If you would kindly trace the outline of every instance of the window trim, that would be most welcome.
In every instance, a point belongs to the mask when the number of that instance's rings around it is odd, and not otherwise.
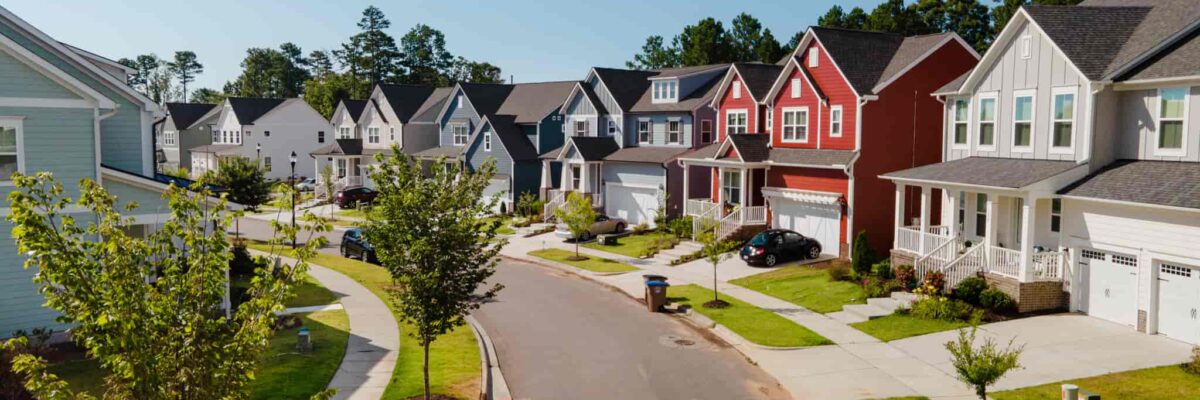
[[[271,172],[272,170],[272,158],[269,156],[264,156],[263,159],[263,168],[264,172]]]
[[[800,78],[792,78],[790,82],[790,88],[791,92],[789,97],[795,99],[801,98],[802,92],[802,84]]]
[[[176,147],[178,146],[178,131],[171,130],[163,131],[163,146]]]
[[[844,109],[842,105],[833,105],[830,109],[830,115],[829,136],[833,138],[838,138],[843,136],[844,128]],[[836,132],[833,128],[836,121],[838,128]],[[834,118],[835,112],[836,111],[837,119]]]
[[[1189,86],[1181,87],[1166,87],[1156,89],[1156,103],[1154,117],[1155,123],[1154,130],[1155,128],[1153,154],[1155,156],[1182,157],[1187,155],[1188,139],[1188,112],[1190,105],[1190,93],[1191,91]],[[1162,127],[1164,120],[1162,106],[1162,95],[1165,90],[1184,90],[1182,116],[1178,118],[1167,118],[1165,121],[1171,122],[1176,121],[1182,122],[1180,146],[1178,149],[1161,147],[1161,141],[1163,132]]]
[[[573,136],[581,136],[585,137],[589,136],[590,132],[590,119],[572,119],[572,130]],[[580,132],[581,124],[582,124],[583,132],[581,135]]]
[[[774,112],[773,108],[768,107],[767,111],[765,114],[765,131],[769,134],[773,133],[773,126],[774,120],[773,116]]]
[[[491,131],[484,131],[483,143],[484,151],[489,153],[492,149],[492,138]]]
[[[582,165],[571,165],[571,185],[570,190],[575,191],[582,190],[582,180],[583,170]]]
[[[469,129],[466,123],[458,122],[456,123],[451,123],[450,126],[452,138],[452,146],[461,146],[466,145],[469,139]],[[463,135],[461,137],[461,144],[460,141],[460,136],[457,130],[458,128],[462,128]]]
[[[744,170],[738,169],[726,169],[721,171],[721,204],[742,204],[743,189],[743,183],[745,178],[744,174]],[[728,192],[732,190],[736,190],[738,195],[734,202],[730,200]],[[737,181],[735,185],[730,185],[726,173],[730,177],[737,175]]]
[[[1011,148],[1013,152],[1022,153],[1032,153],[1034,150],[1034,144],[1036,140],[1036,118],[1037,102],[1036,89],[1013,90],[1011,125],[1012,138],[1011,143]],[[1025,97],[1029,97],[1031,101],[1030,106],[1030,113],[1027,121],[1017,121],[1017,100]],[[1022,146],[1016,144],[1017,136],[1017,122],[1028,122],[1030,126],[1029,144]]]
[[[1051,205],[1049,211],[1049,224],[1050,222],[1049,230],[1052,232],[1057,233],[1061,232],[1063,211],[1061,198],[1051,198]],[[1055,219],[1058,218],[1057,230],[1055,226]],[[1057,213],[1055,210],[1055,203],[1058,207]]]
[[[641,118],[637,120],[638,125],[637,138],[639,144],[653,144],[653,124],[651,120],[647,118]]]
[[[325,131],[318,131],[317,134],[318,143],[325,143]]]
[[[368,127],[367,130],[368,134],[367,135],[369,144],[379,144],[381,140],[381,136],[379,132],[379,127]]]
[[[741,108],[739,109],[727,109],[725,112],[725,133],[726,137],[731,134],[735,134],[748,133],[748,120],[749,114],[748,109]],[[733,125],[730,124],[730,119],[728,118],[732,115],[738,115],[742,116],[742,123],[738,126],[742,128],[742,132],[731,132],[730,129]]]
[[[805,106],[799,107],[786,107],[781,109],[781,120],[780,140],[784,143],[809,143],[810,129],[809,107]],[[793,125],[788,125],[786,117],[787,113],[796,113]],[[789,139],[787,135],[787,127],[794,127],[793,134],[793,138]],[[804,118],[803,124],[799,124],[799,118],[802,114]],[[803,128],[804,134],[802,139],[799,134],[800,128]]]
[[[1020,38],[1020,55],[1022,59],[1030,59],[1032,55],[1031,42],[1031,35],[1027,34]]]
[[[618,122],[614,119],[610,119],[606,122],[608,122],[608,133],[610,137],[614,137],[619,134],[619,126]]]
[[[1052,89],[1051,97],[1050,124],[1050,133],[1048,143],[1048,153],[1053,154],[1074,154],[1078,131],[1077,127],[1078,123],[1079,100],[1078,87],[1074,86],[1056,87]],[[1055,124],[1066,120],[1058,120],[1054,118],[1055,114],[1056,98],[1060,95],[1064,95],[1069,93],[1072,97],[1072,116],[1070,120],[1071,125],[1070,146],[1055,146],[1054,142]]]
[[[950,130],[949,135],[951,140],[950,142],[953,149],[967,150],[971,147],[972,137],[971,127],[972,101],[968,98],[956,98],[952,100],[952,104],[950,112],[951,116]],[[960,143],[957,140],[957,128],[960,123],[966,126],[964,142]],[[958,120],[958,111],[957,107],[960,101],[966,105],[965,110],[966,120]]]
[[[997,141],[999,134],[998,130],[999,102],[999,98],[998,93],[994,92],[980,93],[976,99],[977,107],[974,122],[974,130],[976,131],[975,142],[976,149],[982,151],[996,151],[997,145]],[[991,100],[993,105],[992,120],[985,122],[982,118],[983,104],[985,100]],[[992,131],[991,144],[986,145],[982,143],[982,128],[985,123],[990,123],[992,127]]]
[[[26,173],[26,156],[24,146],[24,132],[23,125],[24,117],[16,116],[0,116],[0,127],[10,127],[15,129],[15,148],[13,154],[16,158],[17,167],[16,171],[22,173]],[[0,179],[0,187],[13,187],[15,185],[10,176],[2,176]],[[3,154],[8,156],[8,153]]]
[[[988,211],[987,202],[989,195],[985,193],[976,193],[975,210],[975,236],[980,237],[986,237],[987,233],[987,228],[986,224]],[[983,217],[983,224],[980,223],[980,217]]]
[[[815,46],[808,48],[808,68],[814,68],[819,67],[819,55],[818,48]]]
[[[684,142],[683,137],[683,123],[681,119],[677,118],[666,120],[665,139],[665,144],[681,144]],[[672,123],[676,126],[675,132],[672,132]],[[675,140],[672,140],[672,133],[674,136]]]
[[[733,99],[741,99],[743,96],[742,92],[743,90],[741,81],[735,80],[732,84]]]

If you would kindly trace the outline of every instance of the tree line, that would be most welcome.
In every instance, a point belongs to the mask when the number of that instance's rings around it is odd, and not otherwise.
[[[366,7],[358,24],[359,31],[334,50],[313,50],[306,55],[300,46],[290,42],[283,43],[277,48],[249,48],[241,64],[242,72],[233,81],[227,81],[221,89],[198,88],[188,93],[188,85],[204,70],[193,51],[178,51],[173,60],[161,60],[155,54],[140,55],[133,59],[123,58],[117,62],[136,70],[130,77],[130,84],[160,104],[173,101],[217,103],[231,96],[285,98],[303,96],[307,102],[327,117],[331,115],[339,100],[347,98],[367,98],[376,83],[397,83],[445,86],[460,82],[503,82],[500,68],[487,62],[475,61],[450,53],[446,48],[446,39],[441,31],[423,24],[417,24],[398,40],[388,33],[391,23],[378,7]]]
[[[817,26],[895,33],[907,36],[945,32],[955,32],[980,53],[985,52],[994,38],[1020,6],[1030,4],[1075,5],[1083,0],[991,0],[995,4],[990,8],[979,0],[921,0],[911,3],[900,0],[886,0],[868,12],[859,6],[847,11],[835,4],[822,16],[818,18]],[[660,35],[648,36],[640,51],[625,66],[635,69],[655,69],[737,62],[754,62],[775,63],[792,51],[803,37],[804,30],[794,33],[786,45],[781,44],[768,27],[764,28],[758,19],[746,13],[742,13],[733,18],[727,30],[722,22],[710,17],[684,27],[681,32],[668,42]]]

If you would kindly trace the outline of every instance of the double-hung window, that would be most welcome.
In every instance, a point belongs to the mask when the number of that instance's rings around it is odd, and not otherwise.
[[[741,177],[742,179],[741,171],[737,170],[727,170],[722,172],[721,183],[722,181],[722,202],[730,204],[741,204]]]
[[[265,172],[271,172],[272,170],[272,160],[270,156],[267,156],[263,158],[263,168]]]
[[[468,128],[466,124],[460,123],[451,125],[453,145],[458,146],[465,145],[468,139]]]
[[[574,120],[574,136],[588,136],[589,130],[589,121],[585,120]]]
[[[842,137],[843,117],[843,107],[840,105],[835,105],[831,107],[830,114],[830,120],[829,137]]]
[[[164,131],[163,136],[163,142],[164,146],[169,146],[173,147],[177,145],[177,131]]]
[[[24,161],[21,153],[22,143],[22,120],[14,118],[0,118],[0,182],[10,183],[13,172],[24,171]]]
[[[706,120],[701,120],[700,125],[701,143],[708,143],[712,141],[712,120],[704,119]]]
[[[1056,198],[1051,200],[1050,223],[1050,228],[1051,232],[1060,232],[1061,226],[1062,212],[1062,208],[1061,199]]]
[[[808,107],[801,107],[799,108],[784,108],[782,111],[782,137],[784,142],[799,142],[803,143],[808,141]]]
[[[957,214],[956,223],[958,228],[956,231],[960,233],[964,230],[965,225],[965,221],[967,209],[967,202],[966,193],[959,191],[957,199]]]
[[[1157,141],[1156,154],[1165,155],[1180,155],[1184,153],[1186,111],[1188,102],[1188,88],[1164,88],[1159,90],[1159,105],[1157,127],[1158,136]]]
[[[488,151],[490,152],[492,148],[492,136],[490,131],[484,133],[483,142],[484,151]]]
[[[1074,130],[1075,96],[1075,88],[1055,89],[1053,96],[1052,125],[1052,135],[1051,150],[1058,150],[1059,152],[1068,151],[1072,146]]]
[[[989,97],[979,97],[978,146],[981,148],[993,148],[995,144],[996,112],[996,98],[994,95]]]
[[[212,137],[212,143],[216,143],[220,142],[221,134],[221,132],[217,130],[213,130],[211,131]]]
[[[968,144],[969,128],[969,102],[965,99],[958,99],[954,101],[953,118],[953,145],[965,146]]]
[[[670,144],[677,144],[682,143],[682,122],[679,120],[671,120],[667,122],[667,137],[666,141]]]
[[[324,143],[325,141],[325,132],[323,131],[318,131],[317,134],[317,139],[318,143]]]
[[[352,127],[348,127],[342,126],[344,127],[339,127],[337,139],[349,139],[353,138]]]
[[[368,133],[368,143],[375,144],[380,143],[379,127],[370,127],[367,129]]]
[[[652,143],[652,125],[651,121],[647,120],[638,120],[638,139],[639,143],[646,144]]]
[[[987,232],[987,214],[988,210],[987,203],[987,194],[981,193],[976,194],[976,203],[975,234],[979,237],[985,237]]]
[[[619,123],[615,120],[608,120],[608,135],[611,137],[616,137],[619,132]]]
[[[581,168],[579,165],[573,165],[571,168],[571,190],[578,191],[581,187],[581,181],[582,177]]]
[[[747,110],[728,110],[726,113],[726,134],[742,134],[747,132]]]
[[[1034,93],[1027,91],[1019,91],[1014,93],[1013,108],[1013,146],[1014,150],[1021,150],[1028,151],[1032,149],[1033,131]]]

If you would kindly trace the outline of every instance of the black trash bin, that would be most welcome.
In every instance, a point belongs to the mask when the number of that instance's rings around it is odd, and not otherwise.
[[[667,290],[670,284],[666,282],[665,277],[661,280],[651,280],[647,279],[645,282],[646,287],[645,294],[645,299],[649,312],[660,312],[667,303]]]
[[[659,281],[664,282],[668,280],[666,276],[654,274],[644,274],[643,277],[646,282],[655,281]]]

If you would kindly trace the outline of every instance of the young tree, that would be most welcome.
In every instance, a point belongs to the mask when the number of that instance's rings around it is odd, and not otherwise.
[[[634,55],[634,59],[625,63],[627,68],[642,70],[647,70],[678,67],[680,62],[679,57],[678,39],[670,46],[665,46],[663,36],[654,35],[647,38],[645,44],[642,46],[641,53]]]
[[[247,291],[247,300],[231,311],[226,308],[230,244],[225,234],[232,218],[241,213],[227,209],[225,200],[212,200],[204,185],[193,186],[195,193],[173,186],[166,191],[170,217],[151,234],[131,234],[132,220],[121,215],[119,210],[135,208],[136,204],[121,205],[96,182],[85,178],[79,185],[77,200],[65,196],[65,188],[45,172],[34,176],[14,175],[16,190],[9,195],[12,210],[7,219],[13,223],[18,252],[27,256],[25,267],[38,269],[33,279],[45,297],[45,305],[61,314],[60,320],[72,325],[72,337],[104,370],[105,399],[194,399],[245,398],[271,334],[276,312],[280,310],[307,267],[303,260],[310,258],[325,239],[318,236],[296,252],[299,263],[258,270]],[[27,353],[16,358],[13,369],[26,377],[25,386],[34,397],[44,399],[83,399],[92,397],[74,392],[68,384],[47,371],[47,361]],[[328,230],[328,225],[309,214],[308,219],[316,231]],[[277,223],[279,237],[295,237],[296,231]],[[84,215],[70,210],[75,208],[89,211]]]
[[[972,327],[969,333],[964,329],[960,329],[958,339],[945,343],[945,347],[952,354],[952,364],[956,371],[959,380],[974,387],[978,396],[982,400],[987,400],[987,387],[993,384],[1010,370],[1021,368],[1018,360],[1024,346],[1013,349],[1011,340],[1004,350],[999,349],[994,339],[986,338],[981,346],[977,348],[973,346],[976,336],[977,327]]]
[[[454,58],[445,47],[446,43],[443,33],[424,24],[418,24],[400,39],[400,47],[402,54],[400,62],[407,72],[404,82],[412,84],[444,85],[449,82],[448,76],[453,65]]]
[[[177,51],[174,56],[174,59],[166,64],[168,71],[171,73],[181,86],[183,102],[187,102],[187,85],[195,80],[196,75],[203,73],[203,65],[198,62],[196,54],[191,51]]]
[[[332,201],[334,196],[335,189],[332,166],[330,164],[326,164],[320,172],[322,179],[322,189],[326,199]]]
[[[498,252],[507,243],[494,235],[498,224],[485,218],[498,198],[484,199],[483,194],[496,168],[490,160],[474,172],[462,168],[456,163],[448,164],[438,159],[430,177],[423,176],[420,163],[401,152],[398,146],[393,146],[390,156],[379,154],[371,178],[379,184],[372,218],[363,226],[366,237],[375,246],[381,265],[389,271],[395,283],[392,294],[402,319],[415,327],[408,333],[420,342],[423,349],[424,398],[430,399],[429,376],[429,346],[437,338],[464,324],[464,317],[483,303],[492,299],[501,288],[498,284],[482,288],[495,270]]]
[[[228,157],[220,160],[218,169],[213,182],[227,190],[229,200],[255,210],[270,199],[271,185],[266,179],[262,168],[258,165],[259,161],[243,157]]]
[[[704,259],[712,265],[713,271],[713,285],[712,290],[714,294],[714,299],[701,305],[705,307],[710,308],[725,308],[729,306],[729,303],[719,298],[718,285],[718,265],[733,256],[732,252],[738,244],[731,241],[723,240],[718,236],[717,230],[719,222],[711,218],[703,218],[700,222],[700,231],[697,235],[696,239],[702,246],[700,253]]]
[[[590,233],[591,226],[596,222],[597,214],[593,206],[590,198],[578,192],[573,191],[568,194],[562,206],[554,210],[554,214],[557,221],[564,224],[574,239],[575,247],[575,254],[572,260],[577,261],[586,259],[579,255],[579,242],[586,238]]]

